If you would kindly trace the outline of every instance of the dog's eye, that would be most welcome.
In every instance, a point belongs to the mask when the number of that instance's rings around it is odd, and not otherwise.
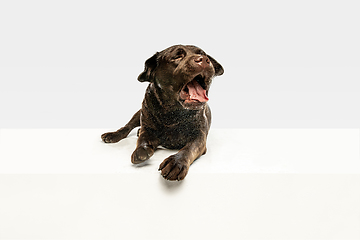
[[[174,55],[172,59],[175,60],[180,59],[184,57],[184,54],[176,54],[175,57]]]
[[[180,48],[172,58],[172,60],[177,60],[185,57],[186,52],[183,50],[181,49]]]
[[[172,58],[173,60],[177,60],[182,58],[185,56],[181,55],[177,55]]]
[[[202,50],[200,49],[195,52],[197,54],[206,56],[206,53]]]

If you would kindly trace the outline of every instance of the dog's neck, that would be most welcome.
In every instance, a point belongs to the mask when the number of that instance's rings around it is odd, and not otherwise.
[[[164,91],[164,88],[159,86],[155,83],[150,83],[146,92],[147,97],[151,100],[152,103],[155,107],[155,109],[160,109],[164,111],[165,112],[182,111],[183,110],[192,112],[194,110],[189,110],[184,108],[180,103],[177,98],[172,92],[173,91]]]
[[[152,115],[157,118],[161,118],[166,121],[170,125],[190,121],[199,114],[203,114],[204,109],[192,110],[184,108],[176,99],[172,99],[164,95],[160,88],[151,82],[146,90],[145,99],[144,97],[143,107]]]

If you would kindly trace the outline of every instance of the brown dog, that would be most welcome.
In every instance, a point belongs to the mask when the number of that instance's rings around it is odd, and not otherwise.
[[[137,146],[131,157],[132,163],[137,164],[148,160],[154,153],[159,145],[170,149],[180,149],[179,152],[165,159],[161,164],[159,168],[163,177],[169,180],[183,180],[187,174],[189,167],[197,158],[206,153],[206,140],[211,121],[210,107],[207,105],[209,88],[213,77],[222,75],[224,71],[222,66],[215,60],[198,47],[192,46],[175,45],[155,54],[145,62],[145,68],[138,78],[140,82],[150,82],[145,94],[142,107],[125,126],[114,132],[105,133],[101,137],[105,143],[115,143],[126,137],[134,127],[142,126],[138,132]]]

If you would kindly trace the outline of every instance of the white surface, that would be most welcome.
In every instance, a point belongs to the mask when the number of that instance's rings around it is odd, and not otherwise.
[[[163,179],[157,170],[160,161],[176,151],[158,150],[153,157],[140,167],[130,164],[130,157],[136,142],[135,130],[127,139],[115,144],[105,144],[100,141],[100,134],[110,129],[0,129],[0,212],[0,239],[178,239],[324,239],[335,239],[354,240],[360,238],[360,186],[359,129],[212,129],[208,138],[208,152],[192,165],[186,180],[179,182],[170,182]]]
[[[208,152],[192,165],[188,174],[205,173],[296,173],[337,174],[360,174],[359,147],[359,129],[211,129],[207,142]],[[114,129],[0,129],[0,173],[18,173],[22,174],[33,173],[37,174],[58,173],[64,174],[71,173],[156,173],[159,165],[168,156],[176,152],[160,148],[155,154],[144,166],[140,167],[131,164],[130,157],[136,145],[136,128],[126,139],[114,144],[104,144],[100,138],[101,134]]]
[[[229,239],[327,240],[331,239],[356,240],[360,238],[360,175],[296,174],[190,174],[185,181],[173,184],[163,180],[159,174],[141,173],[137,174],[73,175],[0,175],[0,239],[134,239],[138,240],[149,239],[163,240],[168,239],[210,240]]]

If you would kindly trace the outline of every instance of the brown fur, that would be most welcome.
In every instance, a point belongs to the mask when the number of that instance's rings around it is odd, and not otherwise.
[[[179,152],[165,159],[161,164],[159,168],[163,177],[169,180],[183,180],[187,174],[190,166],[197,158],[206,153],[206,140],[211,122],[211,114],[210,109],[207,103],[190,99],[189,93],[187,91],[187,84],[197,79],[207,94],[213,77],[222,75],[224,71],[221,65],[215,60],[198,47],[192,46],[175,45],[155,54],[145,62],[145,68],[138,78],[139,82],[149,82],[141,108],[125,126],[114,132],[105,133],[101,137],[105,143],[115,143],[126,137],[133,128],[140,126],[136,148],[131,157],[132,163],[136,164],[141,163],[149,159],[154,153],[158,146],[162,146],[171,149],[180,149]]]

